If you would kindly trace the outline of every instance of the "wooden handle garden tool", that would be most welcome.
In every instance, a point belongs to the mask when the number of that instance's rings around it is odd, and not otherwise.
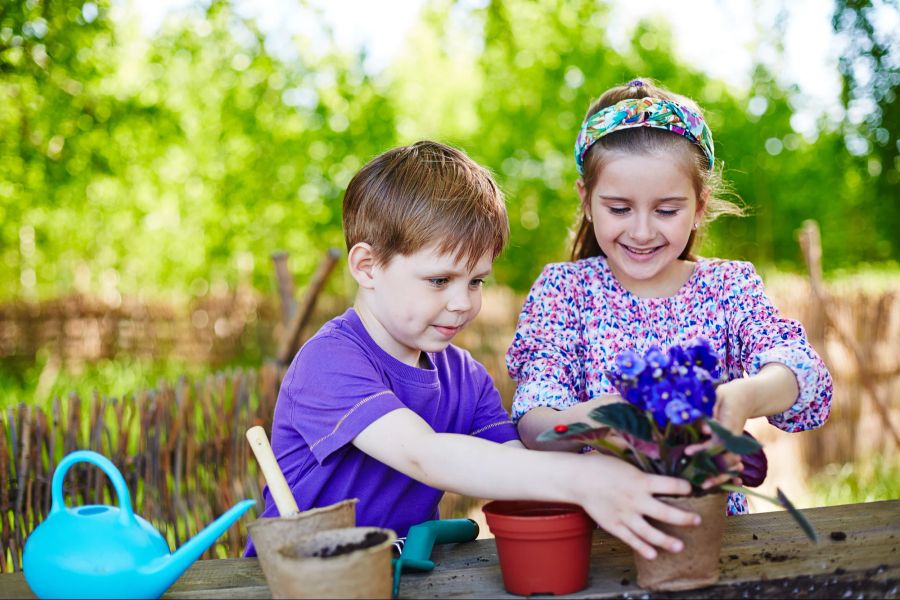
[[[278,464],[264,429],[260,426],[254,426],[247,430],[246,435],[254,454],[266,480],[269,491],[277,507],[281,517],[286,517],[299,513],[299,509],[292,492]]]

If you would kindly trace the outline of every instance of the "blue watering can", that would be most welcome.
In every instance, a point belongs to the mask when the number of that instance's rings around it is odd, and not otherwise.
[[[194,561],[223,533],[254,504],[254,500],[242,500],[172,554],[162,535],[146,520],[134,514],[128,488],[120,472],[110,460],[93,451],[79,450],[69,454],[59,463],[52,480],[52,503],[49,515],[31,534],[25,544],[23,556],[24,576],[32,591],[40,598],[159,598]],[[103,505],[86,505],[75,508],[65,506],[62,490],[64,477],[69,468],[77,462],[89,462],[99,467],[110,479],[118,496],[119,507]]]

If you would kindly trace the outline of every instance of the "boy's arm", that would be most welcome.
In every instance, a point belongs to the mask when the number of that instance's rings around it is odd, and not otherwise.
[[[688,494],[691,486],[687,481],[643,473],[619,459],[596,454],[580,455],[557,452],[535,452],[466,435],[434,432],[426,422],[409,409],[397,409],[375,420],[353,439],[354,446],[383,463],[431,487],[474,497],[497,499],[559,501],[581,505],[598,524],[648,558],[656,556],[654,545],[678,552],[682,546],[681,542],[652,527],[644,517],[679,525],[695,525],[700,517],[673,508],[654,498],[653,494]]]

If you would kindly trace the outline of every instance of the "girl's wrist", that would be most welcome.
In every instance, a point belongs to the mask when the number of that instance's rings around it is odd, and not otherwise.
[[[752,417],[766,417],[781,413],[789,409],[794,403],[799,393],[796,377],[790,368],[780,363],[770,363],[763,366],[757,374],[750,378],[756,382],[751,391],[751,404],[753,408]]]

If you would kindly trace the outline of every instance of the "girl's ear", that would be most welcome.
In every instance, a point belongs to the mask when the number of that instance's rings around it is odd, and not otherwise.
[[[583,179],[578,179],[576,183],[576,188],[581,201],[582,209],[588,221],[592,221],[590,201]]]
[[[376,263],[373,248],[367,243],[360,242],[354,245],[350,250],[348,254],[348,266],[352,277],[356,280],[360,287],[370,289],[374,287]]]
[[[698,198],[694,222],[698,225],[703,221],[710,197],[711,197],[711,188],[705,186]]]

